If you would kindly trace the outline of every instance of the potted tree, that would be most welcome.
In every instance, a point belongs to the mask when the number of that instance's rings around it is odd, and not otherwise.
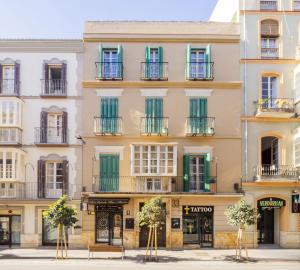
[[[257,218],[259,218],[259,214],[257,213],[257,209],[248,204],[247,203],[247,202],[243,199],[234,205],[230,206],[225,210],[225,214],[227,218],[227,221],[230,225],[235,226],[238,228],[236,244],[236,259],[241,259],[241,254],[243,245],[246,253],[246,257],[248,260],[248,253],[246,245],[244,245],[243,240],[243,235],[244,231],[247,226],[254,225],[256,222]]]
[[[76,209],[72,207],[66,205],[68,198],[65,194],[55,202],[49,206],[49,209],[43,212],[43,217],[50,223],[51,227],[57,229],[57,236],[56,255],[56,259],[61,258],[67,258],[67,241],[66,230],[71,227],[75,225],[78,220],[76,217],[77,213]],[[61,246],[61,257],[58,256],[59,252],[59,246]],[[65,250],[65,257],[63,251],[63,250]]]
[[[147,201],[146,201],[141,210],[138,214],[139,224],[141,226],[146,226],[149,228],[149,232],[146,252],[145,256],[145,260],[149,259],[151,261],[153,248],[155,249],[155,260],[157,260],[158,259],[157,254],[157,231],[163,227],[161,226],[165,223],[165,219],[166,213],[165,208],[160,197],[154,197]],[[150,255],[148,256],[149,252],[150,250]]]

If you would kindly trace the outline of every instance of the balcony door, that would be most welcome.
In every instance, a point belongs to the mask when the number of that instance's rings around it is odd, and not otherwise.
[[[103,74],[105,78],[115,78],[119,76],[119,72],[118,66],[119,68],[118,57],[118,52],[116,49],[110,50],[107,49],[103,50],[103,63],[104,61],[103,70]]]
[[[46,197],[49,198],[57,198],[61,197],[63,193],[63,189],[64,167],[63,162],[46,162]]]
[[[62,135],[63,119],[62,114],[55,114],[49,113],[48,116],[48,124],[47,133],[48,142],[51,143],[61,143]]]
[[[190,133],[195,134],[204,134],[208,133],[207,112],[207,99],[203,98],[193,98],[191,99],[190,100]]]
[[[119,191],[119,155],[109,154],[101,154],[100,157],[100,191],[104,191],[105,192],[109,191],[111,192],[115,191]]]
[[[103,133],[116,134],[118,131],[118,98],[102,98],[101,101],[101,132]]]
[[[192,51],[191,49],[190,62],[190,74],[192,78],[205,78],[206,76],[206,63],[205,65],[206,57],[205,50],[197,50],[193,49]]]
[[[267,136],[269,137],[263,137],[261,140],[261,157],[262,175],[268,176],[275,175],[279,174],[279,141],[277,137]]]
[[[1,68],[3,68],[2,72],[3,80],[3,85],[2,83],[3,91],[2,89],[3,94],[9,94],[7,95],[14,94],[14,90],[15,80],[14,82],[15,74],[15,69],[14,65],[5,65]]]
[[[261,95],[262,99],[262,108],[265,109],[275,109],[276,107],[276,100],[278,93],[277,94],[278,84],[278,78],[273,76],[265,76],[263,77],[262,78],[262,91]]]
[[[148,78],[159,78],[159,65],[160,60],[159,49],[157,48],[151,48],[147,47],[146,50],[146,59],[147,67],[146,74]]]
[[[153,133],[162,133],[163,125],[163,99],[161,98],[148,98],[147,100],[146,98],[145,115],[146,115],[145,132],[150,134]]]

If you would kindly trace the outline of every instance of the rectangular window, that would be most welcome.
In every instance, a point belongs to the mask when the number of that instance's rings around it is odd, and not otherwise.
[[[133,174],[136,175],[167,175],[165,176],[171,175],[175,175],[177,170],[176,165],[176,150],[177,150],[176,146],[170,145],[133,145]]]
[[[17,166],[17,154],[14,152],[7,152],[4,151],[0,152],[0,178],[3,179],[12,179],[16,178],[17,172],[16,174]]]
[[[104,133],[115,134],[119,131],[118,120],[118,98],[102,98],[101,101],[101,131]]]
[[[0,125],[14,126],[19,125],[20,125],[20,105],[18,102],[12,101],[0,101]]]
[[[46,162],[46,193],[47,198],[57,198],[61,196],[63,192],[63,163],[61,162]]]
[[[12,95],[14,94],[15,86],[15,69],[14,65],[3,65],[2,68],[2,88],[2,93],[8,95]]]
[[[103,52],[103,74],[105,78],[113,78],[118,77],[118,66],[119,68],[118,61],[118,53],[116,49],[104,49]]]
[[[266,77],[262,77],[262,98],[265,99],[269,99],[276,98],[277,96],[277,83],[278,85],[277,77],[268,76]]]
[[[47,119],[48,123],[47,124],[47,135],[48,143],[61,143],[62,139],[63,126],[63,122],[62,118],[63,118],[62,114],[57,114],[49,113]]]

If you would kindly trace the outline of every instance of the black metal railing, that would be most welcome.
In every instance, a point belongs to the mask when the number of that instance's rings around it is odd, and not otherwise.
[[[50,186],[46,183],[43,191],[39,190],[39,184],[36,182],[15,182],[11,181],[11,182],[6,181],[4,182],[0,181],[0,200],[25,200],[48,199],[56,199],[63,195],[67,195],[71,199],[80,199],[81,189],[81,185],[69,184],[64,187],[62,183],[58,184],[58,182],[54,188],[54,186]]]
[[[66,80],[62,79],[42,79],[41,82],[42,87],[41,92],[41,96],[62,96],[62,97],[67,95],[67,84]]]
[[[20,128],[14,127],[0,127],[0,145],[10,145],[21,144],[22,138],[22,132]]]
[[[0,79],[0,96],[19,96],[20,88],[20,81],[16,79]]]
[[[213,80],[214,78],[214,62],[187,62],[186,65],[186,79],[189,80]]]
[[[141,135],[154,135],[167,136],[168,134],[168,123],[169,118],[165,117],[143,117],[141,118],[141,122],[140,131]]]
[[[55,145],[64,144],[68,144],[68,129],[60,127],[52,127],[42,128],[38,127],[36,128],[35,129],[35,144],[51,144]]]
[[[289,113],[293,113],[295,112],[295,108],[294,99],[288,98],[262,98],[258,100],[258,110],[261,112],[276,112]]]
[[[300,172],[298,168],[292,165],[279,165],[271,164],[273,165],[267,164],[263,164],[265,165],[258,165],[255,169],[256,173],[256,177],[261,178],[281,178],[299,180]]]
[[[123,62],[96,62],[96,78],[102,80],[122,80],[123,78]]]
[[[272,59],[276,58],[275,59],[279,57],[279,49],[274,47],[273,48],[271,47],[262,47],[261,50],[261,57],[264,58],[268,58]]]
[[[142,62],[141,65],[141,80],[160,80],[164,81],[168,80],[168,63],[166,62]]]
[[[215,133],[215,117],[188,117],[186,123],[186,135],[191,136],[213,136]]]
[[[204,176],[194,177],[190,177],[188,185],[186,182],[187,178],[180,176],[127,176],[105,177],[101,177],[98,175],[94,175],[92,180],[92,184],[91,189],[86,188],[86,192],[107,193],[115,193],[119,192],[130,193],[217,193],[217,176],[209,176],[208,181],[204,179]]]
[[[278,1],[276,0],[271,0],[265,1],[267,0],[261,0],[260,3],[260,10],[269,11],[273,11],[278,9]]]
[[[121,135],[122,133],[122,118],[120,117],[94,117],[94,132],[95,134],[104,135]]]

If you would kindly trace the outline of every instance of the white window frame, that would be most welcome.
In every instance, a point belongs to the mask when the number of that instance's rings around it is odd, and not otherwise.
[[[176,176],[177,174],[177,145],[173,144],[135,144],[131,145],[131,175],[134,176]],[[151,168],[153,168],[153,166],[151,166],[151,146],[155,146],[157,150],[156,153],[156,162],[157,160],[155,167],[157,167],[157,171],[151,173]],[[160,161],[160,153],[161,147],[166,147],[166,159],[163,172],[161,172]],[[147,152],[147,173],[143,173],[143,147],[144,147],[146,146],[148,147]],[[173,147],[173,151],[172,152],[173,156],[172,165],[172,172],[168,172],[168,167],[169,169],[168,163],[169,159],[168,158],[168,147]],[[136,167],[135,162],[135,147],[139,147],[139,163],[138,168],[139,166],[139,172],[134,171]]]
[[[12,99],[6,99],[0,101],[0,125],[3,127],[21,127],[21,103]],[[4,116],[5,113],[5,118]]]
[[[61,196],[62,196],[63,186],[63,169],[61,170],[62,174],[61,176],[62,178],[62,182],[57,182],[57,164],[63,164],[63,162],[61,161],[47,161],[46,164],[46,173],[45,177],[46,183],[46,197],[49,198],[57,198]],[[49,178],[48,169],[49,164],[53,164],[53,171],[51,176],[53,177],[53,181],[51,182],[49,182]],[[61,188],[57,188],[57,184],[61,184]],[[52,184],[52,188],[49,187],[49,184]]]
[[[3,180],[13,180],[17,179],[19,174],[19,170],[18,170],[20,162],[19,163],[20,156],[16,151],[2,150],[0,148],[0,160],[1,158],[3,162],[0,166],[0,179]],[[11,165],[7,164],[9,154],[12,157],[10,158],[12,162]]]

